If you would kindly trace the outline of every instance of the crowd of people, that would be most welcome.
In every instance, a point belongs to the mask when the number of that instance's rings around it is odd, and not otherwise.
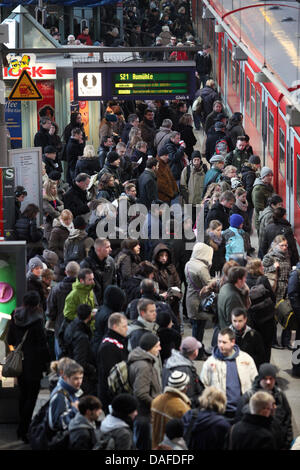
[[[22,304],[13,312],[6,339],[9,349],[16,348],[23,340],[23,370],[18,382],[20,393],[18,437],[37,449],[34,411],[43,375],[48,377],[50,397],[45,409],[47,428],[46,448],[137,450],[177,450],[248,449],[288,450],[293,444],[292,414],[287,398],[278,385],[278,370],[271,363],[271,348],[293,350],[291,327],[283,328],[280,339],[276,309],[281,300],[290,300],[296,323],[296,340],[300,338],[300,266],[297,245],[281,198],[274,190],[272,169],[261,165],[261,158],[254,154],[243,124],[243,114],[235,111],[229,119],[211,76],[212,64],[208,45],[194,57],[198,89],[194,101],[110,101],[105,103],[99,129],[100,146],[97,151],[88,142],[80,112],[73,112],[61,136],[57,125],[51,117],[41,114],[39,129],[34,138],[34,145],[43,149],[43,209],[25,202],[29,188],[18,186],[15,191],[15,226],[12,238],[27,241],[26,293]],[[130,41],[141,44],[159,37],[164,45],[184,41],[193,33],[186,15],[188,4],[168,1],[162,4],[163,14],[152,1],[147,19],[138,17],[134,8],[128,9],[126,21],[132,22]],[[204,345],[205,327],[212,324],[214,329],[211,344]],[[196,136],[197,129],[202,129],[205,144],[199,149]],[[251,243],[251,234],[258,234],[258,253]],[[86,29],[78,39],[88,45],[89,33]],[[105,45],[113,45],[115,32],[111,32]],[[199,375],[194,361],[204,361]]]

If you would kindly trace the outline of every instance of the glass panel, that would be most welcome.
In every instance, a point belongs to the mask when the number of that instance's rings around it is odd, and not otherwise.
[[[268,149],[273,159],[274,153],[274,117],[270,110],[269,113],[269,117],[268,136]]]
[[[49,48],[54,48],[55,46],[37,29],[34,26],[25,16],[23,21],[24,33],[24,48],[28,47],[29,48],[44,48],[42,47]]]
[[[246,110],[249,115],[250,115],[250,82],[249,78],[247,78],[246,83]]]
[[[260,114],[261,110],[261,104],[260,95],[258,91],[256,91],[256,127],[260,132],[261,124]]]
[[[284,132],[280,127],[279,130],[279,170],[282,176],[285,177],[285,136]]]
[[[229,61],[228,59],[228,81],[231,82],[232,80],[232,53],[230,49],[228,52]]]
[[[253,84],[251,84],[251,119],[254,123],[255,121],[255,88]]]

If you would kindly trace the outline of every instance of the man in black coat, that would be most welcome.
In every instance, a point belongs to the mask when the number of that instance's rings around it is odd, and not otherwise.
[[[114,176],[115,181],[114,182],[116,195],[119,197],[123,190],[123,185],[121,181],[122,179],[122,173],[120,167],[121,162],[121,158],[118,152],[116,151],[110,151],[107,155],[105,164],[104,165],[100,172],[99,171],[98,179],[100,179],[103,174],[108,173]]]
[[[207,137],[206,144],[206,159],[209,163],[211,157],[216,153],[226,155],[230,148],[230,139],[226,135],[225,131],[226,127],[226,124],[220,121],[217,121],[214,126],[215,132],[209,133]],[[219,141],[218,148],[217,150],[216,145]]]
[[[103,302],[103,298],[104,292],[107,286],[111,285],[116,283],[116,272],[115,263],[113,259],[110,255],[111,251],[111,245],[109,240],[104,238],[98,238],[95,242],[93,247],[91,247],[88,255],[80,264],[81,269],[85,268],[89,268],[93,271],[94,275],[95,286],[94,291],[98,305],[99,305]]]
[[[41,117],[40,122],[40,127],[39,131],[35,134],[34,139],[34,146],[37,147],[41,147],[42,149],[42,153],[44,153],[45,146],[54,145],[54,141],[53,137],[49,132],[49,131],[51,127],[51,120],[50,118],[45,116],[46,117]]]
[[[127,343],[127,333],[128,323],[126,318],[123,314],[116,312],[110,315],[108,322],[108,330],[98,349],[97,356],[98,388],[98,395],[103,406],[104,411],[108,412],[108,406],[111,402],[113,397],[111,395],[108,388],[107,378],[112,367],[116,364],[122,361],[126,361],[128,356]]]
[[[128,117],[127,121],[122,132],[121,138],[123,143],[127,144],[129,139],[129,134],[132,128],[134,127],[138,128],[139,126],[139,119],[137,115],[135,114],[130,114]]]
[[[272,428],[276,433],[279,425],[281,431],[280,440],[280,449],[290,449],[293,438],[292,417],[291,409],[285,394],[277,385],[276,377],[277,371],[276,367],[269,363],[265,363],[260,366],[258,375],[253,382],[252,388],[242,395],[238,403],[235,417],[235,421],[240,421],[245,413],[249,413],[249,401],[254,394],[259,391],[265,391],[273,396],[276,406],[274,416],[274,421]]]
[[[102,169],[104,165],[108,154],[114,145],[112,137],[108,136],[104,136],[101,141],[100,147],[99,147],[98,151],[98,155],[100,166],[101,170]]]
[[[44,150],[44,155],[43,153],[42,159],[45,164],[45,169],[48,176],[53,171],[58,171],[62,174],[62,169],[61,162],[58,160],[56,150],[54,146],[46,146]]]
[[[247,310],[240,308],[236,308],[232,310],[231,318],[231,322],[230,328],[234,331],[235,335],[235,342],[239,347],[243,351],[249,354],[253,359],[257,368],[266,361],[265,347],[264,346],[263,340],[259,332],[253,329],[247,325]]]
[[[209,54],[210,46],[208,45],[204,46],[204,47],[202,51],[198,51],[195,58],[196,66],[196,73],[200,83],[200,87],[201,85],[204,87],[211,74],[212,70],[212,61],[210,53]]]
[[[219,201],[213,205],[209,211],[205,220],[205,229],[207,229],[211,220],[219,220],[222,224],[222,229],[223,231],[229,228],[229,222],[230,212],[235,202],[235,197],[232,191],[224,191],[221,195]]]
[[[72,213],[74,218],[80,215],[84,216],[90,212],[90,209],[88,205],[87,193],[87,189],[90,183],[90,175],[83,173],[79,173],[81,174],[77,175],[74,182],[70,188],[65,194],[63,199],[64,201],[64,208],[69,209]]]
[[[65,271],[66,275],[62,281],[53,286],[47,299],[47,316],[54,324],[54,344],[56,359],[59,359],[61,351],[60,350],[58,340],[58,332],[64,318],[63,312],[67,295],[71,292],[73,283],[75,282],[79,272],[80,266],[74,261],[72,261],[67,264]]]
[[[175,179],[179,184],[181,173],[184,167],[183,159],[185,152],[186,146],[184,142],[180,140],[180,133],[177,131],[173,131],[170,135],[169,141],[166,141],[165,148],[168,153],[168,163]]]
[[[85,144],[83,137],[82,130],[79,128],[74,128],[71,132],[71,136],[66,146],[66,159],[68,164],[67,177],[67,182],[71,185],[74,179],[75,175],[75,169],[78,157],[83,155],[83,151]]]
[[[67,356],[74,360],[83,367],[84,371],[82,386],[82,390],[87,394],[96,395],[96,364],[91,345],[92,332],[89,326],[92,318],[92,311],[90,306],[86,304],[81,304],[77,309],[77,317],[69,324],[67,326],[64,333],[64,345],[66,349]]]
[[[158,199],[158,190],[157,179],[156,175],[158,171],[159,167],[159,162],[154,158],[149,158],[146,163],[146,168],[139,178],[138,183],[138,188],[139,192],[138,201],[140,204],[144,204],[149,211],[150,211],[152,202]]]

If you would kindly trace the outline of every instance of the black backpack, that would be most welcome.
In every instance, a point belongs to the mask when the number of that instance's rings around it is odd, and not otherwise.
[[[50,427],[48,421],[48,414],[50,398],[41,408],[37,414],[33,418],[29,427],[28,436],[30,446],[32,450],[61,450],[68,449],[69,443],[69,433],[67,429],[62,431],[53,431]],[[61,390],[56,393],[63,393],[64,395],[68,395],[65,390]]]
[[[85,239],[77,240],[79,239],[76,239],[72,240],[68,240],[68,244],[65,244],[64,255],[64,263],[66,264],[70,262],[71,261],[75,261],[79,263],[84,259],[86,255],[85,250],[84,243]]]
[[[275,306],[270,296],[270,292],[268,290],[261,282],[260,278],[258,278],[256,284],[250,288],[249,295],[251,301],[251,305],[249,309],[249,313],[251,318],[257,323],[262,324],[274,317],[274,310]]]

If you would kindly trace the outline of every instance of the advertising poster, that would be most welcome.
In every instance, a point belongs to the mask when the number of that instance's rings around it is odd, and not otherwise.
[[[22,148],[22,134],[21,111],[21,101],[10,101],[6,99],[5,106],[5,122],[11,138],[11,148],[13,149]]]
[[[36,83],[37,87],[41,94],[44,99],[37,101],[37,109],[38,115],[37,114],[38,125],[39,129],[39,122],[40,116],[49,116],[51,120],[55,121],[55,97],[54,80],[45,80],[43,81],[37,81]]]
[[[74,95],[73,80],[70,80],[70,95],[71,109],[71,113],[76,111],[80,112],[84,126],[85,133],[88,138],[89,134],[89,105],[88,101],[74,101]]]

